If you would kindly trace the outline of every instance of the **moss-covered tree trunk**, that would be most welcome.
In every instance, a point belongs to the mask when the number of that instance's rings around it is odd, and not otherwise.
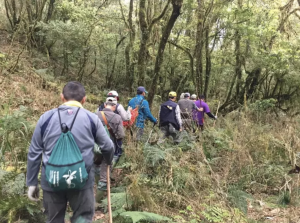
[[[173,8],[172,13],[167,24],[164,29],[160,43],[156,59],[154,71],[154,75],[152,83],[150,88],[151,90],[149,94],[149,103],[151,107],[157,88],[157,82],[159,78],[160,71],[163,60],[163,58],[165,47],[173,27],[176,21],[180,14],[180,12],[182,5],[183,0],[172,0],[172,4]]]
[[[146,5],[146,0],[140,0],[139,9],[139,20],[141,35],[140,41],[140,45],[138,57],[138,85],[144,85],[145,83],[146,64],[147,48],[147,44],[150,37],[150,34],[154,25],[164,16],[168,8],[168,6],[170,2],[170,0],[167,2],[164,8],[160,14],[160,15],[150,21],[149,17],[147,22]]]
[[[198,0],[197,17],[198,21],[197,22],[196,41],[195,53],[196,65],[196,90],[197,94],[202,94],[203,92],[203,46],[204,42],[203,31],[204,21],[204,17],[203,0]]]

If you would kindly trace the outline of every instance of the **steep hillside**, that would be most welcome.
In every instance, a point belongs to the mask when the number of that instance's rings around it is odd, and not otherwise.
[[[131,140],[131,135],[127,132],[124,155],[114,173],[116,181],[112,197],[115,222],[125,222],[124,216],[131,216],[133,220],[148,216],[160,219],[164,216],[171,218],[176,222],[288,222],[299,222],[300,211],[299,204],[299,174],[287,174],[298,161],[300,145],[300,130],[299,119],[280,115],[276,117],[272,109],[272,101],[266,100],[219,118],[215,126],[207,119],[207,129],[202,133],[183,133],[183,142],[175,146],[169,141],[159,145],[155,144],[160,133],[155,127],[149,144],[144,143],[137,145]],[[20,45],[7,41],[7,33],[1,33],[0,40],[0,84],[1,88],[0,95],[1,104],[0,111],[0,133],[1,151],[0,168],[11,171],[17,175],[26,173],[26,155],[32,132],[37,119],[45,111],[61,105],[59,95],[66,79],[54,77],[48,69],[47,57],[37,52],[29,52]],[[4,202],[0,202],[0,222],[8,222],[15,222],[19,219],[36,219],[41,215],[41,205],[29,203],[25,195],[24,178],[21,178],[21,193],[4,195]],[[97,205],[96,222],[106,221],[107,216],[101,213],[105,210],[106,199]],[[16,184],[15,179],[0,178],[0,186],[1,190]],[[101,97],[88,95],[91,99],[85,107],[93,111]],[[149,137],[153,126],[147,125],[145,139]]]

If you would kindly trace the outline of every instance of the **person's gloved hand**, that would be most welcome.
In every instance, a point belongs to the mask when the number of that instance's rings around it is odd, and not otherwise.
[[[217,116],[215,116],[215,120],[217,120]]]
[[[32,201],[38,201],[39,199],[38,200],[39,196],[39,187],[37,186],[29,186],[28,191],[28,198]]]

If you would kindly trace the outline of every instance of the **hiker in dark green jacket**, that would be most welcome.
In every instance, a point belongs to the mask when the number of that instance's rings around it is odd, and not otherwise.
[[[28,154],[27,174],[28,198],[33,201],[38,201],[39,194],[38,185],[38,177],[42,163],[41,180],[41,185],[43,192],[43,204],[45,209],[45,213],[47,217],[47,223],[63,223],[68,202],[73,212],[71,222],[82,222],[86,223],[92,222],[94,213],[94,193],[93,189],[94,181],[94,169],[93,165],[94,153],[94,143],[98,144],[105,160],[110,165],[112,161],[114,152],[114,146],[106,131],[97,115],[86,110],[82,106],[86,99],[85,88],[78,82],[69,82],[64,87],[61,96],[63,103],[58,109],[56,108],[45,113],[40,117],[34,132]],[[68,190],[56,192],[47,182],[45,174],[45,168],[52,153],[53,149],[62,133],[60,123],[64,123],[69,129],[74,119],[75,121],[71,132],[75,141],[81,152],[82,158],[85,163],[85,168],[88,174],[88,179],[82,189],[78,190]],[[78,110],[78,113],[75,120],[75,115]],[[59,121],[59,113],[61,117]],[[68,180],[71,181],[70,177]]]

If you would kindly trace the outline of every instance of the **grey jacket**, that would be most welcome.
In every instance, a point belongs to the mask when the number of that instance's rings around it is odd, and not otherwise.
[[[196,107],[195,103],[191,100],[187,99],[180,99],[178,102],[179,108],[180,106],[181,113],[186,113],[190,115],[192,115],[192,111],[198,108]]]
[[[119,104],[117,108],[117,111],[118,113],[121,117],[123,121],[127,121],[131,119],[131,113],[130,111],[126,111],[123,106],[124,105]]]
[[[115,113],[110,109],[108,108],[104,108],[103,111],[107,120],[108,123],[114,134],[116,138],[117,139],[121,139],[125,137],[125,133],[124,131],[123,124],[121,116]],[[101,121],[104,126],[105,124],[105,123],[102,116],[101,111],[97,111],[99,112],[97,114]]]
[[[54,147],[61,134],[61,131],[57,109],[58,108],[45,112],[40,118],[34,132],[28,154],[27,175],[27,186],[36,186],[38,183],[38,174],[40,170],[41,162],[42,162],[41,186],[43,190],[52,191],[45,179],[45,166],[47,163]],[[111,162],[114,152],[114,145],[112,141],[108,136],[105,129],[97,116],[81,107],[79,111],[71,131],[77,144],[81,151],[82,156],[86,166],[87,172],[90,174],[85,186],[81,189],[85,189],[93,186],[94,180],[93,157],[94,159],[94,144],[97,143],[101,149],[104,159]],[[61,122],[70,127],[71,123],[78,108],[64,105],[60,105]],[[48,125],[44,124],[48,122]]]

